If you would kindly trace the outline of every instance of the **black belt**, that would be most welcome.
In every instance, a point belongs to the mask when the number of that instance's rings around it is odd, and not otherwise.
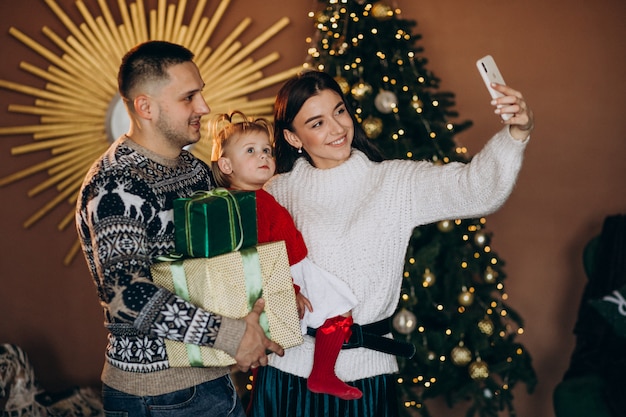
[[[371,324],[361,325],[355,323],[351,325],[351,336],[349,340],[343,344],[342,349],[350,349],[362,347],[402,357],[409,359],[413,357],[416,351],[415,346],[411,343],[407,342],[403,342],[385,337],[383,336],[391,332],[391,317]],[[315,337],[316,329],[307,327],[307,335]]]

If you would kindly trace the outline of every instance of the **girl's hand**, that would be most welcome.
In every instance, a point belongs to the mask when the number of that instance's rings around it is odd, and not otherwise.
[[[299,316],[300,320],[302,320],[304,316],[305,312],[305,308],[312,312],[313,310],[312,304],[310,303],[309,299],[300,293],[299,292],[296,296],[296,302]]]
[[[494,83],[490,86],[496,90],[505,95],[490,102],[495,108],[495,113],[499,115],[506,114],[512,115],[509,119],[502,122],[509,125],[511,135],[516,139],[522,141],[528,138],[534,126],[534,117],[532,111],[524,99],[523,95],[518,91],[508,86]]]

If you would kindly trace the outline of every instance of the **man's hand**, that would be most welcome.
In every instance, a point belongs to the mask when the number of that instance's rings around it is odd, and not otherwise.
[[[235,357],[238,369],[245,373],[251,368],[255,368],[259,366],[266,366],[268,362],[267,352],[271,351],[283,357],[284,351],[281,346],[267,338],[262,328],[259,323],[259,317],[264,308],[264,300],[260,299],[256,301],[252,310],[244,319],[246,322],[246,330],[240,344]]]

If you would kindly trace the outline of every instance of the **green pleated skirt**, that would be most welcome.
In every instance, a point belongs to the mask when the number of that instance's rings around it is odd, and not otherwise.
[[[343,400],[331,395],[311,393],[307,388],[306,379],[279,370],[269,366],[257,368],[251,399],[248,408],[248,417],[395,417],[399,417],[397,392],[395,377],[390,374],[377,376],[351,382],[349,383],[363,392],[363,398],[356,400]]]

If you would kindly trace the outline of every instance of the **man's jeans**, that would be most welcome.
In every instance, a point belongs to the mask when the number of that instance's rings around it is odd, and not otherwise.
[[[147,396],[141,397],[128,394],[118,391],[103,384],[103,403],[106,417],[238,417],[245,417],[242,404],[237,394],[230,376],[226,376],[189,388],[158,396]]]

